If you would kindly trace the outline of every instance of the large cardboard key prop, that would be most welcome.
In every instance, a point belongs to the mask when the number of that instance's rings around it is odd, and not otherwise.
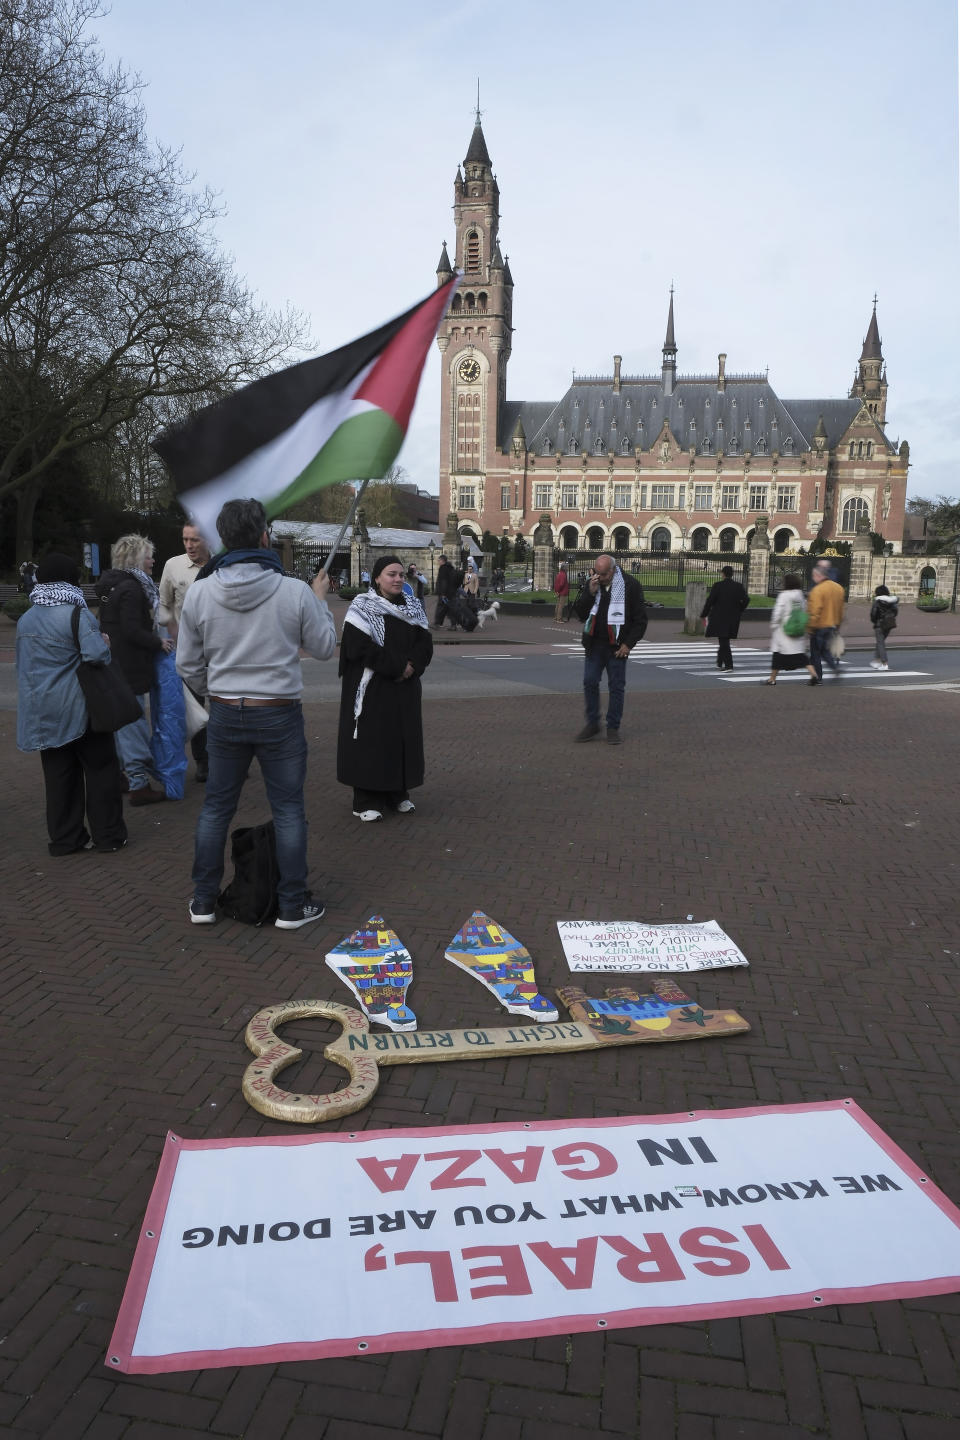
[[[556,992],[571,1016],[569,1021],[507,1028],[427,1031],[408,1034],[371,1033],[367,1017],[351,1007],[324,1000],[294,1000],[262,1009],[249,1022],[244,1039],[257,1059],[248,1066],[241,1083],[245,1100],[268,1118],[312,1125],[353,1113],[367,1104],[378,1088],[380,1067],[429,1061],[501,1058],[532,1053],[562,1053],[630,1044],[704,1038],[747,1032],[751,1027],[735,1010],[707,1012],[669,978],[654,978],[649,994],[622,987],[608,990],[603,998],[590,998],[580,987],[567,987]],[[280,1038],[275,1029],[284,1023],[313,1016],[339,1020],[343,1032],[323,1050],[326,1058],[348,1071],[349,1085],[325,1094],[295,1094],[278,1087],[275,1077],[303,1053]]]

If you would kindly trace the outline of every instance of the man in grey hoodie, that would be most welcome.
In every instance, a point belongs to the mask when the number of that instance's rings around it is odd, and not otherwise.
[[[177,670],[190,689],[209,697],[208,781],[195,839],[194,892],[189,911],[192,924],[214,923],[228,833],[252,759],[259,762],[274,822],[279,879],[277,928],[295,929],[321,918],[325,909],[307,890],[307,825],[304,801],[307,749],[302,715],[300,649],[321,660],[333,655],[337,634],[325,598],[329,578],[318,574],[310,586],[284,574],[279,556],[270,547],[265,511],[258,500],[231,500],[221,510],[216,526],[226,551],[208,561],[185,595],[177,641]]]

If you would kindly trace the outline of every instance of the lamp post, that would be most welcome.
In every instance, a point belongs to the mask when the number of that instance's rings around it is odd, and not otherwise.
[[[960,539],[955,541],[955,571],[951,604],[951,611],[955,613],[956,609],[958,587],[958,580],[960,580]]]
[[[431,579],[431,593],[433,593],[434,587],[434,567],[436,547],[436,543],[432,538],[428,544],[428,548],[430,555]]]

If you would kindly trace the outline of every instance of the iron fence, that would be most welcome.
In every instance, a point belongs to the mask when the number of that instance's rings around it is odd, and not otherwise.
[[[834,571],[837,582],[843,585],[845,596],[849,594],[850,571],[850,556],[823,557],[815,555],[785,555],[772,552],[770,556],[767,593],[769,597],[776,597],[782,591],[784,576],[792,572],[801,576],[804,590],[809,590],[812,583],[812,571],[819,559],[827,558]]]
[[[734,571],[734,578],[743,583],[747,580],[748,552],[681,552],[597,551],[556,549],[554,553],[555,569],[562,561],[566,564],[572,584],[582,583],[590,574],[597,555],[610,552],[623,572],[634,576],[646,591],[666,590],[682,591],[688,582],[702,580],[709,585],[720,579],[723,567],[729,566]]]

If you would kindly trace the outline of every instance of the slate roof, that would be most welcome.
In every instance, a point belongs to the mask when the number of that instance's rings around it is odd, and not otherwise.
[[[862,401],[857,397],[839,398],[784,400],[783,404],[796,422],[802,433],[812,442],[820,414],[822,414],[827,435],[827,445],[831,450],[837,446],[862,405]],[[896,454],[896,447],[884,436],[889,453]]]
[[[623,380],[619,394],[614,391],[612,379],[588,380],[576,379],[558,404],[513,402],[504,407],[501,448],[507,450],[518,417],[522,419],[529,449],[538,454],[573,453],[631,453],[636,445],[647,451],[658,441],[665,417],[675,439],[685,451],[694,443],[701,453],[800,452],[811,449],[811,442],[764,378],[727,378],[725,392],[718,392],[716,378],[677,379],[673,395],[665,396],[660,377]],[[814,413],[810,437],[817,421]]]

